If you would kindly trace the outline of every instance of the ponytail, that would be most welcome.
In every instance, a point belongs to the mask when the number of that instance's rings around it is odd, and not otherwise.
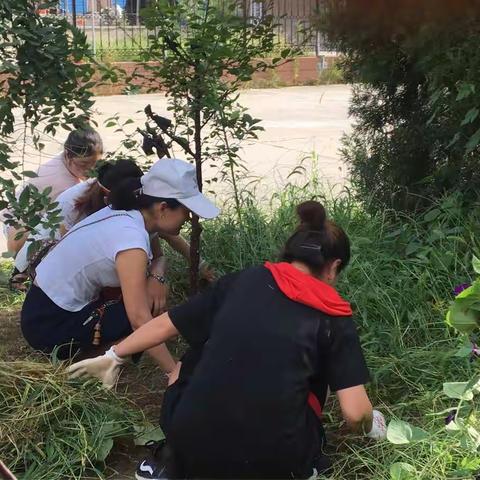
[[[113,210],[138,210],[150,208],[152,206],[156,203],[166,203],[170,209],[178,208],[182,204],[175,199],[171,199],[151,196],[142,193],[142,186],[140,178],[136,177],[129,177],[118,183],[111,191],[108,197],[109,202]]]
[[[343,229],[331,221],[327,219],[325,208],[319,202],[313,201],[307,201],[297,206],[297,212],[300,222],[295,232],[287,241],[282,254],[282,260],[289,262],[298,261],[304,263],[315,274],[320,274],[328,262],[338,259],[341,260],[339,271],[346,267],[350,259],[350,243],[348,238]]]

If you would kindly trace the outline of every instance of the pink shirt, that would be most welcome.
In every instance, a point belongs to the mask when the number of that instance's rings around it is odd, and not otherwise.
[[[40,192],[50,186],[52,190],[49,196],[53,201],[57,196],[69,188],[81,182],[81,180],[73,175],[66,167],[64,161],[64,156],[63,152],[57,155],[50,160],[39,167],[37,173],[37,177],[30,179],[28,183],[36,187]]]
[[[37,177],[29,179],[26,183],[33,185],[41,192],[48,187],[52,187],[52,190],[48,197],[52,200],[56,200],[57,196],[69,188],[76,185],[82,181],[71,173],[70,173],[64,162],[64,153],[61,152],[45,163],[40,165],[37,171]],[[8,208],[0,212],[0,222],[5,220],[4,214],[8,212]],[[22,186],[16,190],[17,199],[25,186]]]

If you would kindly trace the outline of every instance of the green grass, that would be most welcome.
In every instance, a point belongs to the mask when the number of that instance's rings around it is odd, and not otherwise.
[[[0,312],[4,314],[16,309],[20,308],[24,298],[24,295],[11,291],[8,285],[10,276],[13,268],[13,262],[10,260],[2,260],[0,263]]]
[[[427,212],[413,217],[389,211],[371,215],[346,192],[332,200],[330,195],[323,195],[317,180],[301,187],[289,186],[260,208],[253,194],[244,199],[240,219],[229,201],[217,221],[204,222],[204,244],[203,255],[219,273],[226,273],[277,258],[282,245],[295,226],[294,206],[306,199],[317,198],[325,204],[332,218],[345,228],[352,242],[352,262],[342,276],[339,287],[343,295],[352,302],[360,335],[372,376],[369,390],[373,403],[390,418],[399,418],[426,429],[429,434],[428,440],[398,447],[387,442],[376,443],[344,433],[334,400],[327,412],[326,423],[335,470],[331,480],[390,479],[390,466],[396,462],[405,462],[415,466],[416,472],[412,478],[426,480],[457,479],[475,479],[474,471],[480,472],[479,454],[461,446],[455,437],[445,431],[444,416],[456,403],[442,395],[442,382],[468,380],[479,366],[454,356],[460,340],[445,326],[444,319],[455,285],[472,280],[471,256],[478,248],[476,241],[480,228],[480,211],[463,209],[460,197],[451,197],[433,204]],[[184,260],[170,253],[172,298],[176,303],[185,297],[187,272]],[[76,414],[82,421],[72,427],[73,434],[77,436],[83,427],[83,410],[79,408]],[[90,417],[85,413],[87,426]],[[87,413],[92,404],[84,408]]]
[[[68,379],[62,366],[41,361],[37,358],[11,362],[0,362],[0,458],[24,480],[55,480],[89,478],[103,478],[102,472],[105,468],[104,461],[112,449],[115,440],[127,437],[139,440],[145,429],[152,431],[139,410],[134,408],[129,402],[93,381],[82,384]]]
[[[259,207],[254,200],[244,201],[241,220],[233,209],[227,206],[218,220],[204,223],[204,257],[221,273],[239,269],[277,258],[282,245],[295,226],[294,206],[305,199],[316,198],[325,204],[332,218],[345,228],[352,242],[352,262],[339,282],[339,290],[352,302],[363,346],[372,375],[369,391],[374,404],[391,418],[399,418],[426,429],[431,435],[426,441],[405,446],[396,446],[385,442],[377,444],[350,436],[335,436],[339,420],[335,407],[327,427],[334,440],[332,446],[336,467],[332,479],[390,479],[390,466],[396,462],[407,462],[415,466],[418,479],[474,478],[471,472],[480,469],[478,454],[462,449],[456,439],[444,431],[445,412],[456,405],[442,394],[442,382],[463,381],[471,378],[475,365],[453,356],[460,341],[446,326],[444,320],[454,286],[472,280],[471,257],[478,245],[475,241],[480,229],[479,212],[464,213],[460,198],[453,197],[434,203],[428,211],[415,218],[387,211],[372,216],[346,193],[333,200],[321,194],[317,181],[301,188],[290,187],[274,197],[268,207]],[[178,278],[172,291],[179,293],[183,292],[185,271],[181,263],[173,263]]]

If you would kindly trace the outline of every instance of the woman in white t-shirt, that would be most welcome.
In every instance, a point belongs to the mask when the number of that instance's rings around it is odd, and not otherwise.
[[[126,178],[140,178],[144,173],[134,161],[126,159],[120,159],[115,162],[104,162],[98,170],[97,179],[93,178],[69,188],[56,198],[62,221],[58,230],[54,232],[53,239],[58,240],[66,234],[77,223],[92,214],[105,207],[108,203],[108,196],[111,190]],[[25,243],[16,256],[14,264],[18,272],[24,272],[24,278],[16,280],[16,288],[20,289],[28,278],[27,271],[31,258],[35,256],[35,248],[42,248],[42,241],[52,239],[52,232],[50,228],[42,227]],[[179,235],[171,235],[154,233],[150,235],[150,240],[153,258],[159,258],[163,256],[163,251],[159,242],[159,237],[165,240],[172,248],[185,257],[189,262],[190,258],[190,245]],[[149,301],[153,316],[162,313],[166,303],[167,290],[165,286],[161,286],[155,281],[149,278],[148,285]],[[201,262],[201,277],[209,281],[213,281],[214,273],[205,262]],[[32,246],[33,240],[38,242]]]
[[[147,277],[154,278],[161,286],[165,283],[161,262],[151,262],[152,256],[149,238],[150,233],[158,232],[169,235],[178,235],[182,226],[189,218],[190,211],[204,218],[214,218],[220,211],[198,191],[194,166],[186,162],[174,159],[161,159],[141,179],[129,178],[113,189],[109,196],[111,204],[76,224],[48,254],[37,267],[35,280],[27,295],[22,310],[21,319],[22,333],[33,348],[49,353],[56,349],[59,358],[67,358],[79,351],[86,352],[95,344],[105,348],[152,319],[147,292]],[[166,372],[172,371],[175,364],[165,347],[161,345],[148,351]],[[109,301],[102,297],[102,292],[111,287],[121,289],[122,297],[121,301]]]

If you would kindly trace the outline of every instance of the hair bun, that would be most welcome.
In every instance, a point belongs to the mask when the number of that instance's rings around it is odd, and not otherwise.
[[[325,226],[326,220],[326,213],[325,209],[322,204],[316,201],[307,201],[297,206],[297,214],[301,222],[301,227],[305,227],[312,230],[323,230]]]

